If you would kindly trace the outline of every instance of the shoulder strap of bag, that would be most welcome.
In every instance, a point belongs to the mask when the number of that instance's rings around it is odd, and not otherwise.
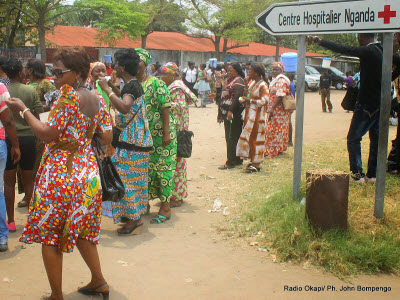
[[[126,128],[131,122],[135,117],[140,109],[140,105],[134,114],[130,119],[125,125],[124,128]]]

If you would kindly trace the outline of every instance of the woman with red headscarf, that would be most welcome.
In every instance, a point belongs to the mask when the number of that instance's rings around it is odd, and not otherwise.
[[[284,66],[282,62],[275,62],[272,66],[272,73],[273,79],[270,84],[270,101],[267,108],[267,125],[265,145],[265,156],[271,158],[287,150],[288,143],[289,123],[289,118],[290,112],[285,110],[283,104],[283,97],[291,93],[290,86],[290,80],[283,74]]]

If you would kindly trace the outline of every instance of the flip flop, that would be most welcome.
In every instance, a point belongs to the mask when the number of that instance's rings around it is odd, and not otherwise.
[[[105,282],[94,288],[83,287],[78,289],[77,291],[82,294],[85,295],[96,295],[100,294],[103,296],[103,300],[108,300],[109,298],[109,291],[100,292],[96,290],[108,284]]]
[[[128,227],[123,227],[117,230],[118,235],[123,236],[135,235],[140,234],[143,227],[142,228],[143,223],[142,223],[138,225],[135,222],[132,226]]]
[[[253,166],[254,165],[250,165],[246,167],[246,171],[247,173],[251,173],[260,172],[261,170],[261,168]]]
[[[164,215],[157,214],[156,217],[153,218],[150,223],[153,224],[160,224],[166,222],[168,220],[170,220],[171,216],[171,215],[167,217],[163,216]],[[155,222],[152,222],[153,221]]]

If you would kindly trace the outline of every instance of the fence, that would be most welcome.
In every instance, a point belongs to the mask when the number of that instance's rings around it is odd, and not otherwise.
[[[3,55],[9,58],[13,57],[18,59],[22,61],[23,65],[25,65],[28,60],[33,57],[35,57],[35,50],[33,49],[25,48],[23,49],[0,49],[0,55]]]

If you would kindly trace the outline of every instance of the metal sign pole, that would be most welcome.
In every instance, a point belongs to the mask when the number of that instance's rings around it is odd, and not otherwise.
[[[302,167],[303,134],[304,110],[305,79],[306,50],[306,36],[301,34],[298,38],[298,59],[297,64],[296,101],[296,113],[295,136],[294,159],[293,188],[293,199],[297,200],[299,197],[301,181]]]
[[[377,177],[375,199],[375,203],[374,216],[377,218],[383,218],[384,214],[385,179],[386,173],[386,167],[388,147],[389,126],[389,122],[391,106],[391,82],[393,51],[393,33],[384,33],[383,38],[383,60],[382,73],[381,96],[380,121],[379,128],[379,141],[377,163]]]

